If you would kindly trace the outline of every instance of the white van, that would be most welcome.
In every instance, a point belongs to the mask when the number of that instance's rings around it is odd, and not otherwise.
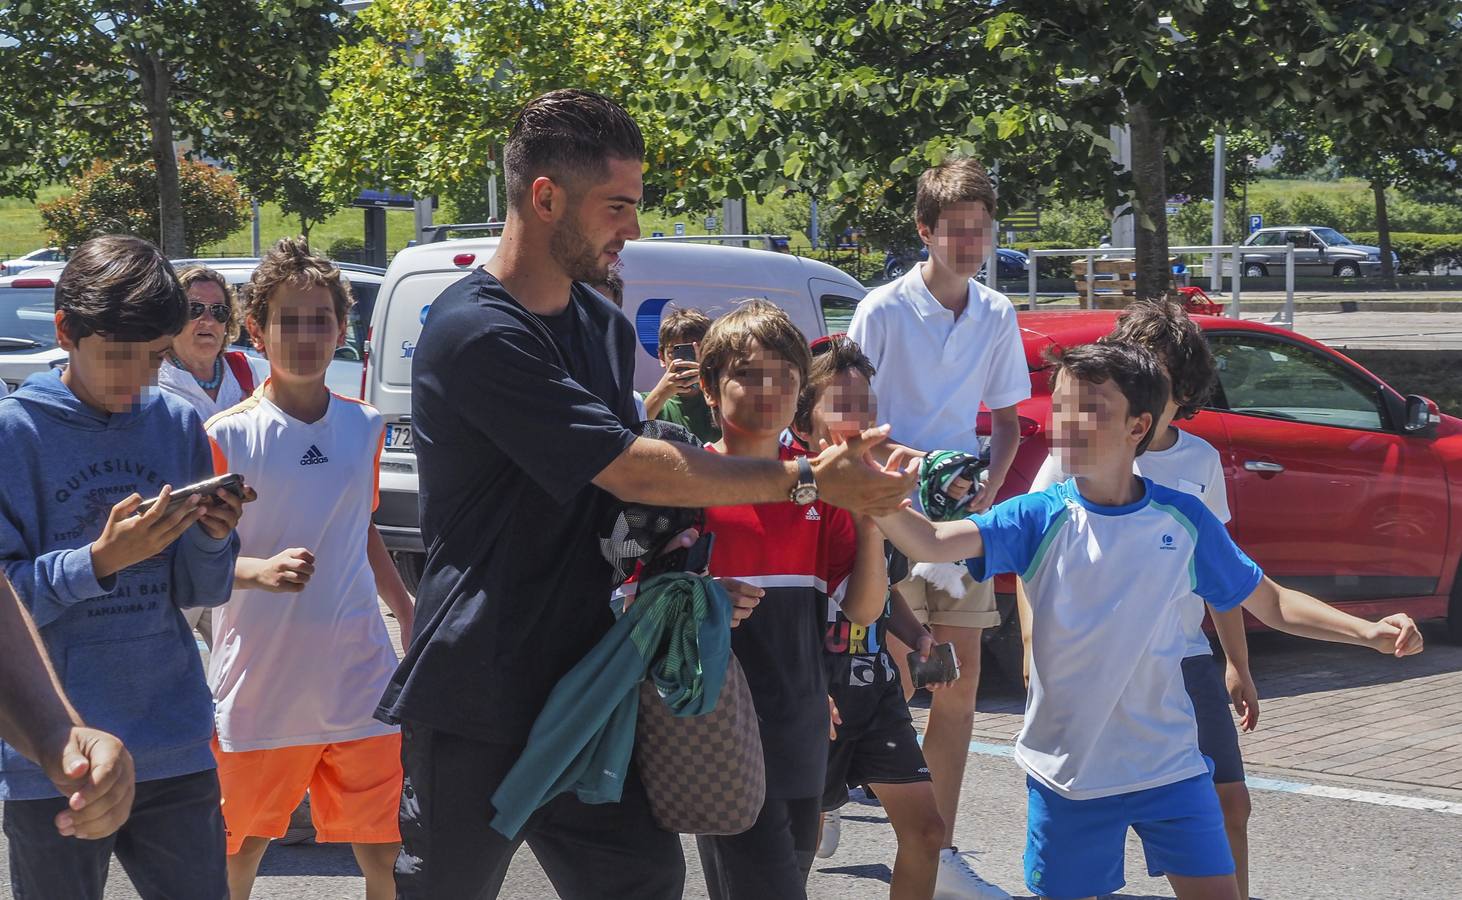
[[[650,239],[627,243],[621,254],[625,293],[624,312],[635,325],[640,347],[636,360],[635,389],[649,391],[662,376],[657,357],[658,331],[662,315],[670,305],[699,308],[713,318],[730,310],[734,300],[761,296],[784,308],[808,338],[845,331],[866,288],[841,270],[818,261],[782,253],[731,246]],[[386,446],[380,464],[380,503],[374,520],[409,586],[414,590],[425,550],[418,527],[417,480],[410,425],[412,356],[429,306],[446,288],[492,257],[498,237],[435,242],[409,247],[399,252],[388,267],[368,333],[364,400],[381,411],[387,424]]]

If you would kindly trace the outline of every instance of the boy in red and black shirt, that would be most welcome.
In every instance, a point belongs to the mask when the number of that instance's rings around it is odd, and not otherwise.
[[[767,799],[756,824],[742,835],[697,837],[710,894],[716,900],[761,900],[803,897],[815,849],[827,759],[829,716],[822,647],[828,603],[837,602],[850,620],[866,627],[882,613],[887,586],[882,535],[873,523],[817,500],[809,477],[786,502],[713,508],[706,512],[706,530],[716,536],[710,574],[755,586],[763,592],[754,612],[733,632],[733,649],[745,673],[760,723],[767,775]],[[722,427],[722,439],[706,449],[733,456],[792,459],[800,454],[780,444],[780,434],[793,420],[811,360],[805,339],[782,310],[763,300],[750,300],[714,323],[701,346],[701,375],[704,392]]]

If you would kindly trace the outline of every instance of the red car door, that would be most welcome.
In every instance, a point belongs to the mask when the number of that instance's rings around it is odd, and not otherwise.
[[[1236,540],[1275,580],[1331,602],[1359,602],[1435,595],[1441,575],[1450,514],[1443,467],[1426,438],[1405,436],[1385,398],[1385,389],[1362,371],[1322,348],[1274,333],[1209,330],[1209,339],[1219,368],[1221,391],[1216,399],[1229,440],[1228,474]]]

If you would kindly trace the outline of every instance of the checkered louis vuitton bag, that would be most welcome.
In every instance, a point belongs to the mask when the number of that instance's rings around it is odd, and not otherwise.
[[[725,679],[713,711],[699,716],[676,717],[662,700],[652,680],[642,681],[636,735],[636,760],[655,821],[664,830],[686,834],[730,835],[745,832],[755,823],[765,799],[765,768],[758,721],[744,673],[733,653],[728,660]]]

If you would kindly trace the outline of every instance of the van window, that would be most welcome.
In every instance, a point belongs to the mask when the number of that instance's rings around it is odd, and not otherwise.
[[[823,294],[819,300],[825,328],[824,334],[835,334],[846,333],[849,329],[858,301],[850,297],[833,294]]]

